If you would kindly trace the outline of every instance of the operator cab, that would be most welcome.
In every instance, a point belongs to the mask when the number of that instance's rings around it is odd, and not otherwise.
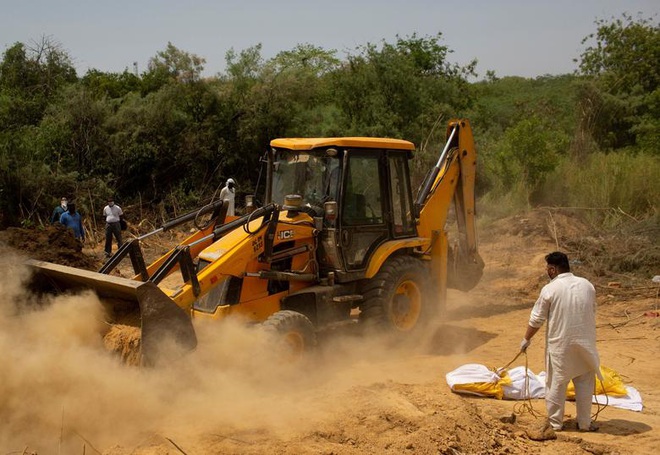
[[[374,250],[385,241],[416,236],[417,232],[413,211],[413,200],[408,163],[414,149],[412,142],[393,139],[363,138],[318,138],[314,139],[277,139],[272,141],[269,153],[269,190],[266,200],[282,205],[289,195],[299,195],[306,212],[311,216],[323,219],[323,228],[320,234],[320,249],[319,260],[322,273],[334,272],[338,281],[358,278],[365,271]]]
[[[272,167],[272,203],[283,204],[288,195],[301,195],[303,205],[314,209],[316,216],[323,216],[323,207],[326,202],[338,200],[338,177],[340,173],[340,162],[337,150],[333,149],[311,152],[303,152],[277,149],[273,154]]]

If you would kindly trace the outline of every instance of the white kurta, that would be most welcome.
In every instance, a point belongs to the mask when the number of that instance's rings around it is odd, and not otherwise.
[[[599,365],[599,357],[596,346],[596,305],[595,290],[592,284],[587,280],[569,273],[561,273],[543,288],[532,310],[529,321],[530,326],[538,328],[547,320],[546,348],[546,367],[556,381],[563,383],[590,371],[600,376]]]
[[[229,187],[225,185],[222,189],[220,193],[219,198],[224,201],[224,200],[228,201],[227,215],[231,216],[235,216],[235,193],[233,189],[229,189]]]

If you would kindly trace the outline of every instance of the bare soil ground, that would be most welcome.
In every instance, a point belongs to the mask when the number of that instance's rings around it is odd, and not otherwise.
[[[96,358],[103,349],[78,355],[67,336],[54,337],[49,344],[66,341],[67,349],[57,350],[59,360],[44,360],[45,368],[32,364],[35,347],[23,355],[11,357],[0,336],[0,357],[5,371],[0,374],[0,418],[8,429],[0,432],[0,453],[100,453],[108,455],[205,454],[403,454],[653,454],[660,445],[659,339],[658,286],[650,278],[660,273],[657,239],[623,233],[619,238],[600,236],[574,216],[558,211],[538,210],[526,215],[501,220],[481,229],[481,252],[486,264],[484,279],[471,293],[452,292],[444,320],[424,337],[399,347],[349,334],[323,340],[316,358],[294,370],[276,366],[264,367],[262,346],[250,344],[250,334],[229,326],[221,336],[215,326],[199,327],[200,346],[193,359],[168,372],[141,372]],[[598,345],[602,364],[613,369],[641,393],[645,409],[640,413],[608,407],[598,413],[599,432],[581,434],[569,425],[576,412],[573,403],[566,404],[568,427],[555,441],[534,442],[524,432],[541,421],[521,409],[518,403],[453,394],[445,382],[445,374],[466,363],[480,363],[492,367],[505,366],[516,354],[532,305],[545,282],[544,255],[558,248],[569,253],[574,273],[591,279],[598,292]],[[53,246],[52,237],[29,237],[44,248],[34,247],[22,232],[3,232],[0,241],[41,259],[94,269],[100,249],[77,251],[72,258]],[[528,352],[528,365],[536,374],[543,370],[543,333],[538,334]],[[532,400],[534,410],[545,415],[543,400]],[[166,247],[152,243],[152,250],[161,254]],[[0,319],[0,332],[12,329]],[[501,421],[512,414],[516,414],[515,423]],[[75,368],[85,362],[84,374]],[[27,324],[19,334],[32,331]],[[522,357],[513,366],[525,364]]]

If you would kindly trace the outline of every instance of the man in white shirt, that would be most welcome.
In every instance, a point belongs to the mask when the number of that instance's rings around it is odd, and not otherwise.
[[[546,269],[551,282],[544,286],[531,312],[528,327],[520,347],[524,352],[530,344],[532,338],[547,319],[548,324],[546,334],[546,407],[548,415],[548,423],[554,431],[560,431],[563,426],[564,409],[567,386],[572,379],[575,387],[578,429],[582,431],[594,431],[598,428],[591,422],[591,406],[595,383],[595,375],[601,377],[599,357],[596,347],[596,300],[594,286],[586,279],[571,274],[568,258],[563,252],[553,252],[546,256]]]
[[[226,183],[225,187],[222,188],[219,198],[224,201],[227,201],[228,203],[227,215],[231,216],[235,216],[235,183],[233,179],[229,178]]]
[[[105,238],[105,258],[110,258],[112,251],[112,240],[113,234],[117,242],[119,248],[122,244],[122,240],[120,220],[123,215],[123,212],[120,206],[116,205],[113,197],[109,197],[107,201],[108,203],[103,210],[103,215],[106,221]]]

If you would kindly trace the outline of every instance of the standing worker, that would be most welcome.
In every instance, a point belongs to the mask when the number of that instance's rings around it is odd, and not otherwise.
[[[84,229],[82,223],[82,219],[80,213],[76,211],[76,207],[74,203],[70,203],[68,206],[68,210],[60,216],[59,222],[68,228],[73,230],[74,236],[77,240],[84,242],[85,236]]]
[[[554,431],[560,431],[563,427],[564,409],[568,382],[574,382],[578,429],[582,431],[596,431],[597,427],[591,420],[591,407],[596,375],[602,380],[599,357],[596,346],[596,300],[594,286],[586,279],[571,274],[567,255],[560,252],[552,252],[545,257],[547,274],[552,281],[543,287],[530,315],[528,327],[520,346],[523,353],[529,346],[532,338],[547,319],[546,350],[546,405],[548,420],[538,439],[555,439]]]
[[[109,197],[107,201],[108,203],[103,210],[103,215],[105,218],[106,223],[105,236],[105,258],[110,258],[112,251],[112,240],[113,234],[117,242],[119,248],[122,244],[121,227],[120,221],[123,216],[123,212],[120,206],[116,205],[113,197]]]
[[[60,203],[60,205],[56,206],[53,211],[50,220],[51,224],[53,224],[59,222],[62,214],[67,211],[67,199],[66,197],[62,197]]]
[[[235,216],[235,183],[233,179],[229,178],[226,183],[225,187],[223,187],[220,193],[220,199],[224,201],[228,201],[227,215],[231,216]]]

